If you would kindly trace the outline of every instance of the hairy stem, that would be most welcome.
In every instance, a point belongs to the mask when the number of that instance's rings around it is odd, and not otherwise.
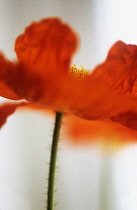
[[[48,191],[47,206],[47,210],[53,210],[54,206],[54,192],[55,176],[56,162],[57,156],[58,144],[59,136],[61,125],[63,113],[61,112],[56,112],[55,124],[53,134],[52,144],[51,151],[50,161],[48,183]]]

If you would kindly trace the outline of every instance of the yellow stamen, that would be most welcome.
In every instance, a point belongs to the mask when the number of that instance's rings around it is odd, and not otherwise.
[[[79,78],[77,79],[81,78],[84,78],[89,75],[89,70],[85,69],[83,65],[81,65],[81,69],[77,68],[76,64],[75,64],[71,67],[70,68],[70,72],[69,70],[70,75],[74,78]]]

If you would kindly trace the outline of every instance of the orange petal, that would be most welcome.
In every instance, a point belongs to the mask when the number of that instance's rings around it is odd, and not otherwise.
[[[17,104],[13,103],[3,104],[0,106],[0,129],[6,122],[7,118],[15,112],[18,107],[27,105],[29,103],[22,102],[20,103],[15,103]]]
[[[136,50],[137,46],[127,45],[122,42],[117,42],[110,50],[107,60],[102,64],[97,67],[93,73],[82,80],[74,79],[67,74],[71,57],[77,45],[77,38],[73,31],[65,24],[56,18],[48,18],[36,23],[31,24],[26,30],[24,34],[20,35],[17,39],[15,45],[15,49],[18,57],[21,63],[21,74],[17,74],[20,82],[15,82],[18,87],[16,91],[19,96],[24,98],[32,103],[48,107],[54,110],[65,111],[69,111],[82,117],[93,120],[96,119],[107,119],[112,117],[118,113],[132,111],[137,112],[137,99],[133,93],[133,87],[135,87],[136,69]]]
[[[48,19],[44,19],[39,22],[35,22],[28,26],[23,34],[18,37],[15,43],[15,50],[17,54],[19,61],[25,65],[28,71],[33,74],[37,74],[42,76],[45,77],[49,76],[55,73],[55,72],[59,74],[63,74],[63,72],[68,70],[70,64],[70,60],[72,55],[76,49],[77,43],[77,38],[75,34],[69,26],[61,21],[60,19],[56,18],[46,18]]]
[[[136,82],[137,74],[137,45],[132,45],[130,44],[128,45],[121,41],[117,41],[112,47],[109,51],[106,61],[95,69],[92,75],[97,79],[105,81],[107,85],[108,85],[112,88],[114,92],[119,93],[125,95],[132,95],[136,96],[137,92],[136,93],[137,86]]]

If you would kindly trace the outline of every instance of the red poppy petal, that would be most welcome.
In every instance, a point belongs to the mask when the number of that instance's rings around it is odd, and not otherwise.
[[[17,79],[16,81],[17,69],[16,64],[13,63],[7,60],[1,52],[0,54],[0,96],[2,96],[2,97],[14,100],[16,100],[20,99],[20,98],[15,91],[17,84],[16,85]]]
[[[60,21],[60,19],[56,18],[46,18],[48,19],[44,19],[39,22],[35,22],[28,26],[23,34],[18,37],[15,43],[15,50],[17,54],[19,61],[23,63],[29,71],[33,73],[34,74],[42,75],[44,77],[54,74],[56,72],[63,71],[61,72],[67,71],[69,66],[71,57],[76,48],[77,44],[77,38],[75,34],[70,27],[66,24]]]
[[[46,107],[49,107],[55,110],[64,110],[66,107],[66,96],[70,96],[70,91],[65,91],[66,82],[68,75],[69,66],[71,57],[76,48],[77,44],[77,37],[70,27],[66,24],[62,22],[57,18],[48,18],[36,23],[32,23],[27,29],[26,27],[25,33],[19,36],[16,41],[15,46],[15,50],[17,54],[19,60],[24,67],[24,74],[22,74],[22,78],[24,78],[25,84],[24,86],[22,82],[18,86],[22,86],[17,94],[22,96],[30,102],[38,105],[42,105]]]
[[[106,61],[95,69],[92,75],[97,79],[104,81],[112,88],[114,92],[119,93],[125,95],[132,95],[136,96],[137,92],[136,91],[137,87],[136,83],[137,73],[137,45],[132,45],[130,44],[128,45],[121,41],[117,41],[112,47],[109,51]]]

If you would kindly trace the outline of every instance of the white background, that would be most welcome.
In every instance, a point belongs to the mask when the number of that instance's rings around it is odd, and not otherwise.
[[[72,61],[78,65],[83,65],[89,69],[93,69],[96,65],[104,60],[111,45],[119,39],[129,43],[137,44],[137,28],[136,24],[137,16],[137,5],[136,0],[67,0],[0,0],[0,50],[4,52],[9,59],[17,59],[14,50],[14,40],[19,34],[23,32],[25,26],[29,25],[33,21],[46,17],[53,16],[58,16],[71,25],[80,36],[81,43],[79,51]],[[136,145],[122,148],[114,154],[105,154],[98,148],[94,147],[88,148],[72,147],[62,140],[59,147],[63,148],[59,152],[59,160],[58,164],[60,168],[57,173],[57,192],[56,197],[57,203],[56,210],[137,210],[137,149]],[[46,201],[46,194],[42,194],[46,191],[46,180],[48,171],[49,151],[54,119],[41,113],[20,111],[10,117],[7,123],[0,132],[0,206],[1,210],[38,210],[43,209],[43,201]]]

